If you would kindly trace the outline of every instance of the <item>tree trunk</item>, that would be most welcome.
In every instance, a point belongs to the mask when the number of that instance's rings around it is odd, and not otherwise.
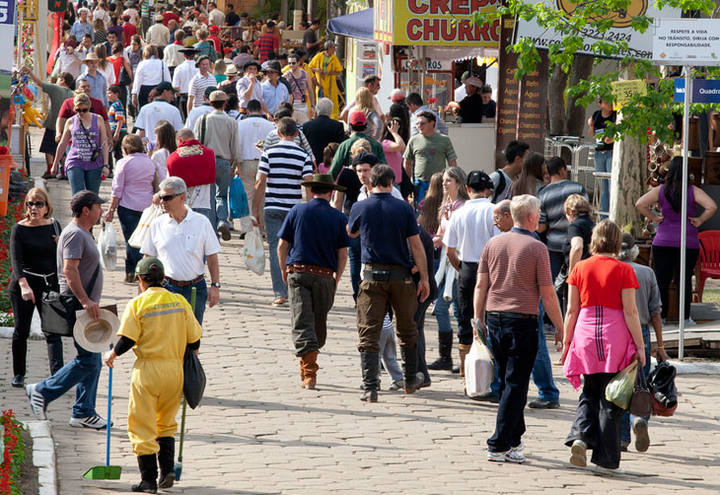
[[[567,80],[568,76],[557,65],[552,68],[550,80],[548,99],[549,125],[550,123],[549,135],[567,135],[566,121],[565,116],[565,98],[564,91],[567,85]]]
[[[566,104],[567,114],[566,112],[567,134],[573,136],[582,136],[585,131],[585,120],[586,111],[585,107],[577,105],[576,98],[568,97]],[[587,80],[591,74],[593,69],[594,57],[586,55],[576,55],[574,64],[569,74],[569,86],[573,86],[582,80]]]
[[[623,230],[627,230],[628,225],[632,230],[632,234],[636,237],[640,234],[643,223],[642,216],[635,207],[635,201],[646,192],[646,147],[630,136],[615,142],[613,154],[611,180],[610,209],[610,218],[616,222]],[[621,118],[619,113],[617,118]]]

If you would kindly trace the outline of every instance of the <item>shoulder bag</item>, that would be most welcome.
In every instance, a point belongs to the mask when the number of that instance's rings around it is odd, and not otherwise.
[[[76,320],[76,313],[82,306],[79,301],[72,292],[66,293],[50,290],[42,294],[41,309],[41,328],[44,333],[63,336],[72,336],[74,327]],[[100,265],[99,263],[90,281],[87,291],[88,295],[92,292],[100,270]]]
[[[646,378],[643,370],[638,365],[638,372],[636,378],[634,389],[629,406],[630,413],[636,416],[643,417],[649,417],[653,411],[653,399],[648,387]]]

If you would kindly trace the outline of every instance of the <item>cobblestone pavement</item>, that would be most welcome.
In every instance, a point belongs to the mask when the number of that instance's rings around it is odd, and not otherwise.
[[[211,495],[227,494],[306,493],[615,493],[630,489],[635,494],[657,494],[659,489],[679,493],[718,493],[720,489],[720,411],[717,402],[717,377],[685,374],[677,379],[682,401],[675,417],[653,419],[650,430],[652,445],[647,453],[624,452],[621,467],[626,474],[610,477],[570,467],[564,440],[572,420],[577,394],[564,379],[560,380],[561,408],[556,410],[526,410],[526,462],[522,465],[488,463],[485,442],[494,428],[496,406],[464,398],[459,378],[444,371],[432,374],[432,386],[410,396],[395,392],[381,392],[379,403],[365,404],[359,400],[360,369],[355,323],[348,276],[344,277],[329,320],[329,339],[319,358],[318,390],[308,391],[299,388],[298,361],[293,355],[289,329],[289,314],[286,308],[272,308],[269,274],[259,277],[246,270],[241,259],[242,243],[235,233],[231,241],[222,243],[220,259],[222,286],[220,306],[207,311],[200,355],[209,381],[202,407],[188,412],[182,480],[168,492]],[[73,495],[123,493],[140,478],[126,433],[128,385],[133,356],[129,354],[117,359],[114,388],[111,463],[123,466],[121,481],[88,481],[80,477],[88,467],[104,463],[105,433],[68,427],[72,395],[68,394],[50,405],[48,412],[57,445],[60,493]],[[23,391],[10,388],[11,364],[9,340],[0,354],[0,408],[13,407],[24,420],[32,418]],[[135,293],[135,287],[122,283],[123,268],[106,274],[102,304],[117,303],[120,311]],[[28,383],[45,378],[47,367],[44,342],[30,342]],[[49,187],[56,206],[56,216],[67,220],[68,182],[50,181]],[[427,314],[428,359],[433,360],[438,350],[435,318]],[[98,411],[105,416],[107,371],[100,378]],[[69,340],[65,350],[66,361],[75,355]],[[109,185],[106,181],[100,194],[109,197]],[[383,376],[383,389],[391,383]],[[530,398],[537,392],[531,384]]]

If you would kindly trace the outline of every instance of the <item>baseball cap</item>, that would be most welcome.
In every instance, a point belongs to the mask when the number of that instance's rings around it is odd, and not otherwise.
[[[217,87],[211,86],[207,88],[206,88],[204,93],[204,97],[207,98],[209,98],[212,93],[217,90]]]
[[[482,171],[478,170],[473,170],[468,174],[466,184],[472,189],[476,191],[481,191],[485,189],[490,189],[491,191],[494,187],[494,184],[488,174]]]
[[[366,125],[367,121],[365,114],[361,111],[357,110],[351,112],[349,116],[349,125]]]
[[[161,276],[164,275],[164,267],[162,263],[158,258],[154,257],[145,257],[138,262],[136,266],[135,273],[138,275],[147,275],[154,274],[159,272]]]
[[[222,101],[226,101],[228,98],[228,94],[221,90],[215,90],[210,93],[209,97],[209,101],[211,102]]]
[[[170,90],[171,91],[176,92],[175,88],[173,87],[171,83],[167,81],[163,81],[156,86],[155,89],[157,93],[161,93],[166,90]]]
[[[217,25],[211,25],[209,28],[209,32],[212,33],[217,33],[221,30],[220,29]]]
[[[78,192],[72,196],[70,203],[71,211],[75,214],[79,214],[82,210],[83,207],[91,207],[95,204],[102,204],[106,202],[106,200],[102,199],[95,193],[91,191],[87,190],[83,190]]]
[[[356,156],[352,161],[352,165],[353,169],[357,164],[367,163],[372,167],[378,163],[378,159],[375,154],[368,152],[362,152]]]

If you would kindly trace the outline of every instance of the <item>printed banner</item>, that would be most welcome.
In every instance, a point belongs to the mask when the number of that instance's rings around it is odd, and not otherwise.
[[[15,46],[14,40],[15,34],[16,10],[16,0],[0,0],[0,45],[7,48]],[[13,64],[13,54],[14,50],[10,49],[0,50],[0,74],[6,74],[10,76]],[[0,86],[0,92],[4,93],[6,88]],[[9,91],[9,87],[6,89]]]

